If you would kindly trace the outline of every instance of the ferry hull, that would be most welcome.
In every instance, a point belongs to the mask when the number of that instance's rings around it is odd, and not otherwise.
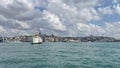
[[[40,43],[31,43],[32,45],[35,44],[42,44],[42,42],[38,42]]]

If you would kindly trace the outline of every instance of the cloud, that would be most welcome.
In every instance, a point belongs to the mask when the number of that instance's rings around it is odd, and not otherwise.
[[[7,19],[3,16],[0,16],[0,25],[4,27],[5,28],[7,28],[12,29],[10,28],[19,29],[24,29],[29,28],[29,25],[27,23],[20,21],[12,19]]]
[[[100,26],[92,24],[84,24],[81,23],[77,24],[77,26],[78,30],[82,33],[86,36],[93,35],[99,36],[105,33],[105,30]],[[85,35],[85,34],[86,34],[87,35]]]
[[[0,32],[4,32],[5,31],[4,27],[0,26]]]
[[[42,14],[44,14],[43,17],[43,19],[47,21],[49,23],[47,23],[51,28],[59,30],[64,30],[62,31],[66,30],[66,28],[60,21],[58,17],[58,16],[55,15],[49,12],[46,11]]]
[[[115,12],[114,11],[111,7],[112,6],[108,6],[103,8],[98,8],[99,13],[103,14],[104,15],[111,15]]]
[[[83,36],[95,35],[98,36],[107,36],[117,38],[119,39],[120,37],[120,21],[116,22],[106,22],[104,26],[99,26],[94,24],[90,24],[78,23],[76,27],[78,30],[75,31],[80,31],[77,33]]]
[[[87,8],[84,9],[79,12],[80,14],[80,19],[84,21],[85,21],[97,20],[95,21],[100,20],[100,18],[97,12],[94,8],[86,9]]]
[[[120,16],[120,4],[118,3],[115,4],[106,6],[107,7],[100,7],[97,9],[99,14],[106,15],[110,15],[119,14]]]
[[[106,36],[111,36],[116,38],[120,38],[120,22],[118,21],[119,22],[114,22],[110,23],[110,22],[105,23],[105,28],[104,28],[106,32]]]
[[[98,0],[74,0],[66,1],[68,0],[63,0],[63,2],[70,6],[73,6],[77,8],[78,9],[82,9],[87,7],[88,8],[95,6],[98,2]]]
[[[96,22],[100,20],[101,20],[101,14],[106,15],[106,14],[111,15],[115,13],[116,13],[120,14],[119,7],[120,7],[119,4],[115,4],[114,6],[102,7],[102,8],[100,7],[96,9],[96,5],[98,5],[98,0],[59,0],[0,0],[0,35],[10,35],[10,36],[26,34],[34,34],[35,30],[38,28],[40,28],[41,29],[43,33],[49,34],[53,34],[63,36],[86,36],[91,34],[96,35],[100,35],[113,36],[112,34],[115,34],[114,38],[115,37],[116,37],[120,34],[115,32],[119,32],[119,30],[113,30],[118,28],[119,28],[119,22],[113,22],[110,24],[109,22],[105,24],[103,25],[105,26],[100,26],[93,24],[87,22],[96,21]],[[112,31],[110,31],[111,29]],[[113,31],[113,33],[111,32]],[[117,24],[114,24],[115,23]]]
[[[116,4],[118,5],[114,5],[113,8],[116,10],[114,11],[120,15],[120,4]]]
[[[7,18],[15,18],[15,16],[20,15],[25,12],[29,11],[33,9],[33,7],[32,3],[27,0],[11,0],[5,1],[7,0],[1,0],[0,3],[1,3],[0,6],[0,14]]]
[[[79,0],[69,0],[71,1],[63,0],[29,0],[0,0],[0,25],[5,29],[3,30],[9,31],[4,33],[12,35],[16,34],[15,33],[15,32],[19,32],[19,34],[26,33],[24,34],[28,34],[35,31],[36,28],[40,28],[44,30],[43,32],[48,33],[54,33],[58,35],[65,35],[66,33],[66,37],[68,35],[74,36],[72,35],[77,35],[76,33],[78,32],[76,27],[76,23],[85,23],[89,21],[95,20],[99,20],[100,18],[97,12],[93,7],[97,4],[98,1],[96,0],[85,0],[87,1]]]
[[[114,4],[115,3],[118,3],[118,0],[112,0]]]

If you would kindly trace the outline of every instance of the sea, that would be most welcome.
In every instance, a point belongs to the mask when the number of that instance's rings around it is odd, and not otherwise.
[[[116,42],[103,42],[99,43],[93,42],[94,43],[86,42],[75,43],[63,42],[44,42],[43,44],[39,44],[31,45],[31,43],[0,43],[0,68],[120,68],[120,43]]]

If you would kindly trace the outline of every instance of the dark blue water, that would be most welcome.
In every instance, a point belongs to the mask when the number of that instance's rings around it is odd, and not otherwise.
[[[36,45],[32,45],[29,43],[0,43],[0,68],[120,68],[120,43],[45,43]]]

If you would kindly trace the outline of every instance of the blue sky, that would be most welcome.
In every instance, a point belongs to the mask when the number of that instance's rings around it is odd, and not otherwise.
[[[102,36],[102,35],[111,37],[120,38],[120,0],[68,0],[70,1],[66,0],[0,0],[0,36],[7,36],[26,35],[33,35],[37,28],[40,28],[43,34],[54,34],[60,36],[80,36],[97,35]]]

